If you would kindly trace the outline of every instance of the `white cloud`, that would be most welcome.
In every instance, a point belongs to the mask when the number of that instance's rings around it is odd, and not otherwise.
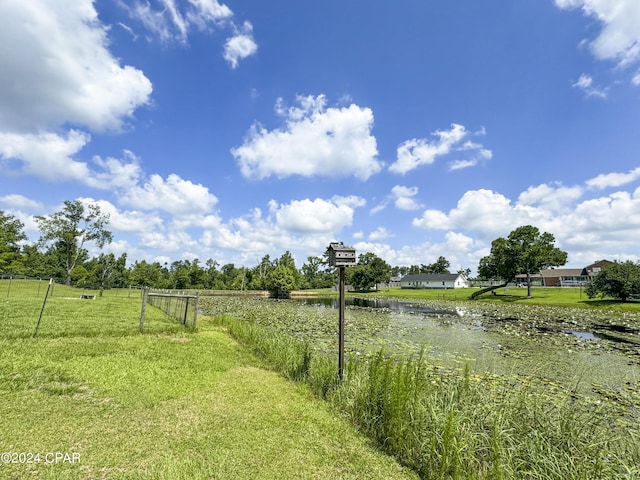
[[[119,1],[120,6],[126,10],[131,18],[138,20],[153,36],[164,42],[175,41],[181,43],[187,43],[190,30],[195,27],[199,30],[204,31],[220,26],[223,22],[232,16],[233,12],[225,5],[219,3],[215,0],[156,0],[160,7],[156,8],[148,1],[143,2],[139,1],[134,2],[130,5],[123,1]]]
[[[0,47],[0,168],[15,173],[34,175],[49,180],[78,180],[84,182],[92,176],[87,165],[72,158],[90,141],[90,135],[83,128],[93,131],[121,131],[137,108],[148,103],[152,88],[151,83],[141,71],[129,66],[121,66],[108,49],[107,30],[99,21],[92,2],[88,0],[49,2],[41,0],[26,2],[0,2],[0,45],[11,45],[11,49]],[[65,127],[70,124],[77,125],[73,130]]]
[[[269,131],[258,124],[253,125],[242,146],[230,150],[237,162],[244,177],[261,179],[274,175],[280,178],[293,175],[310,176],[342,177],[353,176],[365,181],[372,175],[380,171],[382,164],[376,158],[378,153],[375,139],[370,132],[373,126],[373,112],[368,108],[362,108],[352,103],[349,107],[334,108],[326,107],[326,96],[320,95],[316,97],[310,96],[297,98],[300,107],[285,108],[281,98],[276,105],[276,111],[285,121],[285,128]]]
[[[120,0],[119,5],[126,10],[130,17],[140,22],[149,35],[148,40],[158,39],[164,43],[176,42],[184,45],[188,44],[189,37],[194,29],[203,32],[207,32],[228,27],[234,34],[225,41],[223,57],[228,61],[232,68],[237,68],[239,61],[257,53],[258,46],[253,37],[253,25],[247,20],[239,27],[231,20],[233,13],[230,8],[216,0],[156,0],[157,6],[152,4],[148,1],[143,2],[137,1],[130,5],[124,1]]]
[[[484,129],[475,133],[468,132],[463,125],[452,123],[450,130],[445,131],[437,130],[432,135],[438,138],[432,141],[423,138],[419,139],[415,138],[404,142],[397,148],[397,160],[388,169],[393,172],[404,174],[421,166],[434,163],[437,157],[445,156],[453,152],[469,152],[470,158],[453,162],[450,167],[450,171],[475,165],[482,160],[489,160],[493,153],[480,144],[470,141],[462,142],[470,135],[485,135]]]
[[[8,195],[0,196],[0,204],[4,206],[4,209],[15,210],[22,210],[33,211],[37,212],[42,209],[43,205],[38,201],[33,200],[19,194],[10,194]]]
[[[554,0],[557,6],[566,9],[580,8],[586,15],[597,19],[602,25],[602,29],[597,37],[589,43],[592,52],[598,59],[615,61],[622,66],[640,61],[640,3],[636,0]]]
[[[134,155],[132,151],[126,150],[123,153],[124,159],[118,159],[111,157],[104,159],[98,156],[93,157],[93,162],[100,170],[92,170],[89,175],[85,178],[85,183],[94,188],[110,190],[125,190],[136,186],[143,174],[142,170],[139,164],[139,158]]]
[[[169,175],[165,181],[161,176],[153,174],[143,186],[137,186],[122,192],[120,199],[121,204],[144,210],[163,210],[178,216],[195,216],[210,212],[217,203],[217,198],[209,192],[208,188],[200,184],[195,184],[174,174]]]
[[[228,38],[225,44],[224,57],[234,69],[238,66],[240,60],[248,57],[256,53],[258,48],[257,44],[254,39],[252,34],[253,28],[250,22],[246,21],[241,29],[235,33],[233,37]]]
[[[72,180],[84,182],[90,174],[86,163],[75,161],[72,157],[90,141],[90,135],[76,130],[70,130],[65,136],[46,132],[36,134],[22,133],[0,132],[0,163],[0,168],[7,170],[17,170],[21,173],[37,176],[51,181]],[[17,161],[23,168],[17,169],[11,165],[11,160]]]
[[[426,242],[415,245],[406,245],[396,249],[385,243],[377,241],[361,241],[354,244],[357,253],[368,252],[374,253],[392,265],[402,265],[407,266],[433,263],[442,255],[451,263],[450,270],[455,271],[459,268],[476,268],[480,257],[487,255],[489,250],[484,247],[484,243],[475,240],[461,233],[450,231],[445,234],[443,241],[439,242]]]
[[[386,196],[384,200],[379,204],[371,209],[369,213],[374,214],[385,209],[390,202],[393,202],[395,207],[401,210],[416,210],[422,207],[414,198],[418,193],[418,187],[409,187],[397,185],[392,188],[392,189],[390,194]]]
[[[152,213],[134,210],[126,210],[122,211],[110,202],[105,200],[94,200],[90,198],[85,198],[81,201],[86,204],[96,204],[100,207],[101,213],[109,215],[109,228],[121,232],[126,232],[143,233],[151,230],[156,231],[163,227],[164,221],[157,213],[153,212]]]
[[[386,239],[395,236],[384,227],[378,227],[377,229],[369,234],[368,239],[370,241],[378,241]]]
[[[475,166],[479,163],[477,159],[472,159],[474,160],[460,160],[454,161],[449,164],[449,170],[452,171],[458,170]]]
[[[213,23],[217,23],[225,19],[230,18],[233,14],[231,10],[225,5],[220,3],[216,0],[189,0],[189,3],[193,8],[187,12],[187,17],[190,22],[196,25],[202,30],[206,29],[209,24]]]
[[[306,234],[313,233],[336,233],[346,226],[351,225],[353,219],[354,209],[346,204],[339,204],[318,198],[312,201],[308,199],[300,200],[294,200],[287,204],[279,204],[274,201],[270,201],[270,213],[275,217],[277,225],[284,230],[289,232]]]
[[[93,130],[120,130],[123,126],[123,119],[131,116],[136,108],[147,103],[151,90],[151,84],[141,71],[129,66],[122,67],[108,50],[107,30],[99,21],[92,2],[88,0],[72,0],[53,2],[35,0],[27,2],[0,2],[0,44],[12,47],[0,49],[0,62],[2,69],[0,76],[0,131],[25,132],[34,133],[68,123],[83,125]]]
[[[582,186],[566,187],[559,184],[534,186],[521,193],[515,203],[503,195],[489,190],[467,191],[459,201],[456,207],[447,212],[436,210],[426,210],[421,217],[413,220],[414,227],[434,230],[470,232],[476,239],[486,244],[495,238],[507,235],[518,226],[530,224],[553,234],[559,247],[571,251],[570,264],[578,265],[594,261],[600,258],[620,259],[636,257],[623,253],[636,251],[637,233],[640,229],[640,186],[633,193],[619,191],[606,196],[582,200],[582,196],[589,191]],[[600,184],[609,186],[617,183],[609,173],[598,177],[603,179]],[[477,243],[474,247],[480,253]]]
[[[489,190],[482,189],[467,191],[458,202],[456,207],[447,213],[437,210],[426,210],[421,218],[415,218],[412,225],[419,228],[447,230],[463,229],[477,232],[482,239],[492,239],[498,236],[508,234],[511,229],[523,224],[538,224],[543,221],[548,221],[552,216],[552,212],[542,209],[519,204],[512,205],[510,200],[503,195]]]
[[[518,198],[518,204],[523,205],[536,205],[552,212],[561,212],[571,208],[574,202],[583,195],[584,189],[578,186],[570,187],[566,187],[560,184],[554,186],[546,184],[535,186],[530,186],[526,191],[521,193]]]
[[[366,199],[355,195],[345,196],[334,195],[331,199],[332,202],[340,206],[344,205],[353,208],[362,207],[366,205]]]
[[[397,185],[392,188],[391,196],[393,197],[396,208],[403,210],[415,210],[420,208],[420,204],[413,198],[418,194],[418,187],[409,187]]]
[[[626,173],[615,173],[601,174],[589,180],[587,180],[586,185],[591,188],[602,189],[610,187],[618,187],[634,181],[640,178],[640,166]]]
[[[594,85],[592,77],[586,74],[582,74],[578,80],[572,86],[579,89],[583,91],[587,97],[591,97],[606,98],[608,94],[608,88],[598,87]]]

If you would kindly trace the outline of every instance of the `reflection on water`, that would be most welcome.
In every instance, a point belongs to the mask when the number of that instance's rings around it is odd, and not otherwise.
[[[440,358],[447,363],[475,363],[479,360],[484,363],[495,363],[499,356],[499,349],[492,347],[498,343],[484,328],[480,320],[460,306],[453,305],[449,306],[437,305],[385,298],[361,298],[349,296],[345,298],[345,303],[348,307],[345,314],[346,326],[346,350],[354,354],[375,353],[382,349],[388,354],[407,356],[417,356],[422,350],[428,356]],[[317,308],[321,310],[337,310],[339,306],[339,297],[308,297],[290,300],[305,308]]]
[[[437,305],[394,299],[349,297],[345,299],[346,306],[355,307],[346,309],[346,350],[351,353],[374,353],[383,348],[387,354],[418,355],[422,349],[428,357],[434,357],[453,365],[468,364],[477,370],[501,372],[535,373],[551,365],[552,377],[559,380],[592,378],[617,383],[638,377],[640,370],[635,366],[630,366],[624,356],[605,351],[599,347],[599,341],[624,342],[634,342],[600,331],[558,330],[557,334],[565,334],[575,337],[585,348],[579,351],[580,346],[552,339],[542,343],[534,341],[534,337],[507,327],[502,331],[489,331],[484,328],[483,315],[456,305]],[[309,297],[290,300],[305,308],[316,308],[333,318],[333,310],[339,308],[339,299],[335,297]]]
[[[437,306],[426,304],[414,303],[404,300],[384,298],[370,298],[352,297],[350,296],[345,298],[345,304],[349,306],[378,309],[387,309],[394,312],[409,313],[417,313],[439,315],[465,316],[465,308],[457,307],[446,309],[441,306]],[[335,297],[305,297],[292,300],[308,305],[315,305],[333,308],[337,309],[339,305],[339,298]]]
[[[596,340],[602,337],[600,337],[600,336],[591,332],[583,331],[567,331],[564,333],[570,334],[583,340]]]

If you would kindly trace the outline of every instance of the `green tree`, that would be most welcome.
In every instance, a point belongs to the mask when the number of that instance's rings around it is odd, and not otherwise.
[[[450,267],[450,263],[445,257],[441,256],[432,264],[425,266],[427,268],[421,269],[420,273],[435,274],[446,274],[450,273],[449,269]]]
[[[554,246],[555,240],[554,236],[547,232],[541,233],[537,227],[528,225],[519,227],[512,231],[506,239],[501,237],[493,241],[490,255],[482,258],[479,263],[478,271],[480,278],[501,278],[506,282],[513,280],[517,274],[526,274],[528,291],[527,295],[531,298],[531,285],[530,276],[539,272],[545,268],[564,265],[567,260],[567,253]]]
[[[593,298],[599,296],[602,298],[607,297],[615,298],[625,302],[631,299],[640,298],[640,265],[630,261],[624,262],[616,262],[609,264],[602,269],[587,286],[585,290],[588,297]]]
[[[102,213],[99,206],[95,204],[84,205],[80,200],[65,201],[63,209],[49,216],[34,216],[41,232],[40,244],[53,242],[62,254],[65,274],[65,284],[70,286],[72,271],[77,265],[86,243],[93,242],[100,248],[112,241],[112,233],[106,229],[109,222],[109,215]]]
[[[268,283],[270,294],[276,298],[283,298],[288,296],[289,292],[298,288],[294,271],[285,265],[281,264],[272,269],[269,275]]]
[[[24,224],[15,217],[0,210],[0,273],[23,273],[24,269],[24,264],[20,250],[20,242],[27,240],[27,238],[23,231]]]
[[[207,282],[207,273],[205,269],[199,265],[199,259],[195,258],[190,263],[189,276],[191,288],[196,289],[200,289],[204,288]]]
[[[391,266],[384,260],[373,253],[367,251],[367,253],[359,255],[358,263],[369,267],[371,270],[375,286],[379,283],[387,283],[390,281],[391,273]]]
[[[380,283],[385,283],[389,282],[391,275],[391,266],[385,261],[373,253],[367,252],[358,256],[358,263],[354,266],[348,268],[346,274],[347,278],[347,282],[357,290],[368,290]]]
[[[158,288],[167,288],[169,284],[169,271],[158,262],[149,263],[144,260],[134,262],[129,277],[133,285],[140,286],[144,286]]]
[[[346,269],[346,282],[358,291],[370,290],[376,283],[374,272],[369,266],[361,264],[357,264]]]
[[[295,265],[295,261],[288,250],[282,256],[273,262],[273,267],[268,276],[267,283],[267,288],[273,296],[280,298],[288,296],[288,293],[292,290],[298,289],[300,285],[301,276]]]
[[[89,284],[93,286],[99,287],[101,292],[105,289],[110,289],[114,284],[119,274],[119,258],[118,260],[112,252],[108,254],[103,254],[86,262],[85,267],[88,273],[86,281]],[[126,260],[126,254],[124,254],[125,258]]]
[[[218,270],[219,263],[213,259],[209,258],[205,263],[206,267],[206,276],[205,287],[209,289],[221,290],[224,289],[224,284],[221,278],[221,274]]]
[[[263,256],[262,260],[260,262],[257,266],[253,268],[252,273],[252,283],[250,288],[256,290],[268,290],[268,280],[270,272],[272,271],[274,267],[269,255],[268,254]]]
[[[301,268],[302,272],[302,280],[303,278],[305,288],[327,288],[336,284],[335,274],[327,268],[327,266],[322,257],[314,256],[309,256]]]
[[[173,261],[169,269],[170,279],[170,288],[175,289],[186,289],[191,288],[190,275],[190,266],[189,261],[185,260]]]
[[[24,264],[24,274],[30,276],[42,278],[48,276],[50,279],[51,273],[48,268],[45,254],[39,250],[36,244],[26,245],[22,248],[22,260]]]

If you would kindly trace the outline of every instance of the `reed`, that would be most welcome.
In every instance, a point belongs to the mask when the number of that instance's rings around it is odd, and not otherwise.
[[[468,367],[458,369],[444,368],[429,362],[423,351],[417,359],[399,359],[388,356],[382,351],[372,356],[352,356],[347,360],[344,381],[337,382],[335,361],[311,350],[308,343],[259,325],[222,315],[218,319],[237,340],[251,348],[287,378],[307,382],[316,394],[326,398],[384,450],[426,479],[586,479],[639,478],[640,451],[638,430],[618,421],[605,407],[560,385],[528,378],[472,373]]]

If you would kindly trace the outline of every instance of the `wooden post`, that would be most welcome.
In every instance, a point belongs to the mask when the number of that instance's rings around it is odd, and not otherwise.
[[[142,298],[141,316],[140,317],[139,331],[142,333],[143,332],[145,315],[146,306],[148,294],[148,287],[144,287]]]
[[[199,299],[199,292],[196,294],[194,306],[193,321],[193,328],[197,327],[196,326],[197,318],[198,307]]]
[[[339,341],[338,364],[338,376],[341,381],[343,379],[344,367],[344,325],[345,303],[345,267],[340,265],[339,270]]]
[[[185,297],[185,304],[184,311],[183,320],[182,324],[186,326],[187,322],[187,316],[189,301],[189,297]]]

